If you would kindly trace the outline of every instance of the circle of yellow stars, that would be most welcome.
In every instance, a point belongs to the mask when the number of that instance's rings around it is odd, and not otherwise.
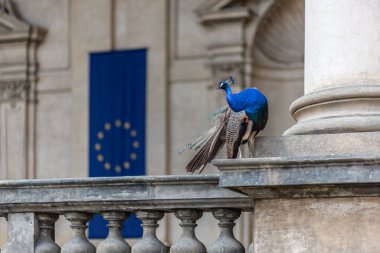
[[[104,130],[100,131],[97,133],[97,137],[98,141],[94,144],[94,148],[97,152],[101,152],[102,151],[102,147],[100,141],[104,139],[105,137],[105,133],[109,131],[114,127],[119,128],[123,127],[126,131],[129,131],[130,136],[133,138],[137,137],[137,131],[131,128],[131,124],[127,121],[123,122],[120,120],[116,120],[113,125],[107,121],[104,125]],[[105,156],[104,158],[103,154],[100,153],[97,155],[97,159],[99,163],[103,163],[104,169],[109,170],[113,169],[116,173],[121,173],[123,169],[127,169],[126,170],[130,169],[130,164],[128,161],[124,161],[123,164],[117,164],[113,166],[110,162],[106,161]],[[138,141],[135,140],[132,142],[132,146],[134,150],[138,149],[140,145]],[[133,152],[130,153],[130,159],[132,160],[136,160],[137,158],[137,153],[133,151]]]

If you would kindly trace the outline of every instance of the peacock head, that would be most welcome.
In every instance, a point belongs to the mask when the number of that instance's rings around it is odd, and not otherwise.
[[[223,89],[225,90],[231,86],[229,85],[233,85],[234,83],[234,79],[232,77],[231,75],[229,79],[220,81],[218,85],[218,89]]]
[[[225,81],[220,81],[218,87],[220,89],[224,89],[224,90],[228,87],[228,83]]]

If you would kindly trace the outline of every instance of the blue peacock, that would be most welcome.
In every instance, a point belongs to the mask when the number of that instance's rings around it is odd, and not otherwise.
[[[201,172],[207,164],[213,160],[223,146],[226,144],[227,156],[228,159],[233,159],[237,157],[241,145],[248,143],[249,150],[252,150],[253,141],[259,132],[265,128],[268,118],[268,103],[266,97],[257,88],[248,88],[243,90],[238,93],[233,93],[230,85],[234,85],[234,80],[231,76],[230,79],[219,81],[218,88],[224,90],[225,92],[228,105],[217,109],[212,116],[213,122],[213,126],[198,138],[192,142],[186,145],[180,153],[184,151],[193,149],[199,152],[193,158],[186,167],[187,172],[193,173],[198,170]]]

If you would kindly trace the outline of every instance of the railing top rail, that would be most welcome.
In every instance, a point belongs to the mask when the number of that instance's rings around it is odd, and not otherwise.
[[[17,187],[28,187],[26,188],[35,187],[45,187],[49,188],[56,187],[62,188],[63,187],[82,186],[101,185],[129,185],[152,184],[159,185],[182,184],[186,182],[190,182],[194,184],[213,183],[219,183],[219,175],[162,175],[160,176],[132,176],[110,177],[103,177],[81,178],[64,178],[42,179],[33,179],[11,180],[0,180],[0,188]]]
[[[191,176],[144,176],[101,178],[62,179],[20,180],[0,181],[0,213],[15,212],[47,212],[85,211],[94,212],[113,210],[133,211],[145,209],[170,211],[181,208],[197,208],[205,210],[216,208],[237,208],[245,210],[252,210],[253,202],[243,194],[219,187],[219,175],[193,175]]]

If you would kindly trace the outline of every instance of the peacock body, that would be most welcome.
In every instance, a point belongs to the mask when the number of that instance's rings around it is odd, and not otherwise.
[[[226,144],[227,158],[232,159],[237,158],[239,149],[242,144],[248,143],[250,151],[252,149],[252,145],[255,137],[266,125],[268,118],[268,103],[266,98],[257,88],[249,88],[235,94],[233,93],[229,84],[233,84],[234,82],[231,76],[230,80],[221,81],[218,88],[225,90],[226,94],[227,105],[216,110],[213,116],[213,127],[191,143],[187,144],[183,150],[189,149],[193,149],[198,151],[194,157],[186,167],[187,171],[192,173],[198,170],[202,171],[205,166],[214,159],[222,147]]]

